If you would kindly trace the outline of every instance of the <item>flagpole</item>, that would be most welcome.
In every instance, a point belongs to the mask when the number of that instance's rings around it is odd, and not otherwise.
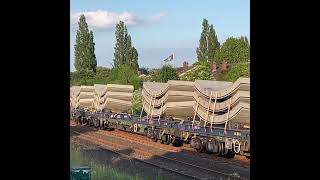
[[[173,55],[173,67],[175,67],[174,60],[174,52]]]

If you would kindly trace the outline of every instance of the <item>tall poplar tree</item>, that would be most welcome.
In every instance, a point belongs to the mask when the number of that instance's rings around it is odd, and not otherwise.
[[[196,51],[198,61],[203,61],[207,62],[215,60],[214,59],[214,57],[217,51],[220,47],[220,42],[219,44],[218,39],[215,31],[212,24],[211,23],[210,27],[207,19],[204,19],[202,25],[202,31],[199,42],[199,46]]]
[[[77,31],[76,40],[76,44],[74,45],[75,51],[75,61],[74,65],[77,71],[80,72],[91,72],[95,73],[96,72],[97,62],[96,57],[94,52],[95,50],[94,45],[95,47],[93,32],[89,30],[88,25],[86,22],[85,16],[81,15],[78,23],[79,27]]]
[[[139,67],[138,62],[138,53],[136,49],[132,46],[132,42],[131,37],[128,33],[127,28],[124,22],[120,21],[116,26],[115,34],[116,36],[116,43],[114,49],[115,49],[114,56],[114,67],[118,68],[119,66],[127,64],[137,72]]]

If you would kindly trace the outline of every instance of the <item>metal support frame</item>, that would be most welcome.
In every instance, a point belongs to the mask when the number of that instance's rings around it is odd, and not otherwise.
[[[141,117],[142,119],[142,115],[144,108],[145,104],[145,100],[144,98],[143,104],[140,115],[140,121],[142,120]]]
[[[163,109],[163,98],[162,100],[161,103],[162,101],[161,106],[161,110],[159,114],[158,121],[159,126],[160,124],[160,119]]]
[[[197,111],[198,111],[199,101],[200,97],[198,96],[196,109],[194,113],[192,124],[192,130],[194,126],[194,123]]]
[[[147,115],[147,119],[146,117],[147,121],[149,119],[149,115],[151,110],[151,106],[153,98],[153,94],[152,92],[150,101],[149,105],[149,109]]]
[[[152,108],[150,118],[150,120],[152,120],[154,108],[155,103],[156,99],[156,97],[154,97],[153,102],[154,103],[150,102],[152,103]]]
[[[211,119],[211,125],[210,123],[211,133],[212,131],[212,127],[214,122],[215,114],[213,113],[215,113],[217,98],[217,91],[215,94],[215,99],[213,107],[213,111]]]
[[[207,124],[207,120],[209,115],[209,112],[211,104],[212,94],[212,90],[210,93],[209,103],[208,104],[206,116],[205,120],[204,127],[205,128]]]
[[[224,133],[226,134],[226,130],[229,119],[230,109],[232,101],[232,96],[229,100],[229,104],[228,109],[227,116],[224,129]]]

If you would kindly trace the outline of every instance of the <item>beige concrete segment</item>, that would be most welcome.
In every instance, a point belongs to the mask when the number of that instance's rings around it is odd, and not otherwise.
[[[214,108],[214,104],[211,102],[209,106],[209,99],[208,99],[201,94],[196,91],[197,92],[177,91],[170,91],[170,90],[163,96],[159,99],[155,99],[150,96],[143,90],[142,93],[143,97],[146,102],[150,104],[151,100],[154,100],[153,106],[158,108],[161,107],[162,102],[163,103],[169,102],[188,101],[197,101],[197,100],[199,96],[199,104],[204,108],[208,108],[208,105],[209,107],[209,111],[211,111],[212,112]],[[248,91],[238,91],[232,96],[231,107],[232,107],[238,103],[239,102],[245,102],[249,103],[250,101],[250,92]],[[227,109],[229,104],[229,101],[225,101],[216,103],[215,111],[222,111]],[[211,97],[211,101],[214,101],[214,93],[213,91],[213,96]]]
[[[94,84],[94,90],[95,94],[99,96],[103,96],[107,91],[107,85],[98,84]]]
[[[83,92],[93,92],[94,91],[94,87],[92,86],[81,86],[81,87],[80,91]]]
[[[226,87],[228,88],[222,89],[217,91],[217,95],[218,99],[227,98],[225,97],[231,96],[237,92],[235,91],[250,91],[250,78],[240,78],[230,86]],[[209,97],[211,92],[212,87],[208,86],[205,82],[201,80],[197,80],[196,82],[195,80],[195,88],[201,93],[207,97]]]
[[[107,98],[113,98],[122,100],[131,101],[132,97],[133,97],[133,93],[121,92],[109,92],[107,91],[105,95],[102,97],[103,101]]]
[[[159,109],[154,108],[152,112],[152,116],[154,117],[158,117],[160,113],[160,115],[170,116],[181,119],[190,120],[196,110],[196,114],[201,120],[205,121],[206,117],[207,119],[207,123],[211,123],[210,122],[213,117],[213,124],[224,124],[227,120],[229,121],[242,123],[245,125],[250,125],[250,104],[241,102],[239,103],[230,110],[229,115],[229,119],[228,117],[228,113],[226,113],[219,115],[215,114],[214,117],[211,112],[207,117],[207,110],[203,108],[200,106],[197,107],[197,103],[193,101],[187,101],[183,102],[169,102],[164,105],[161,112],[161,108]],[[148,103],[147,102],[143,109],[147,112],[149,112],[149,117],[151,110],[148,108],[150,107]]]
[[[133,86],[131,85],[125,85],[109,84],[107,85],[95,84],[95,90],[93,98],[93,106],[95,110],[102,110],[106,109],[110,110],[114,112],[127,112],[127,111],[130,107],[132,105],[131,102],[133,95]]]
[[[171,81],[167,83],[156,83],[148,82],[144,83],[142,93],[144,101],[143,109],[147,112],[148,116],[158,117],[163,115],[166,116],[171,116],[175,118],[190,119],[195,115],[208,124],[213,120],[213,124],[223,124],[229,121],[240,122],[250,127],[250,78],[239,78],[235,83],[229,82],[216,81],[196,80],[195,82],[181,81]]]
[[[107,110],[126,112],[131,107],[132,103],[130,101],[126,101],[112,98],[107,98],[103,104],[101,105],[99,110],[100,110],[109,109]]]
[[[125,92],[132,93],[134,89],[132,85],[125,85],[111,84],[107,84],[107,91],[112,92]]]

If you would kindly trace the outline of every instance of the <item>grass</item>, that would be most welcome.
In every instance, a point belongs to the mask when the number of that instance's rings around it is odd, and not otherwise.
[[[115,168],[109,165],[105,165],[97,162],[93,159],[86,157],[84,153],[74,148],[70,148],[70,165],[71,167],[76,166],[89,166],[91,169],[91,179],[94,180],[104,180],[108,179],[113,180],[138,180],[153,179],[155,178],[149,177],[143,177],[140,175],[136,174],[136,176],[131,175],[117,168]],[[155,179],[157,180],[164,180],[164,178],[156,175]]]

